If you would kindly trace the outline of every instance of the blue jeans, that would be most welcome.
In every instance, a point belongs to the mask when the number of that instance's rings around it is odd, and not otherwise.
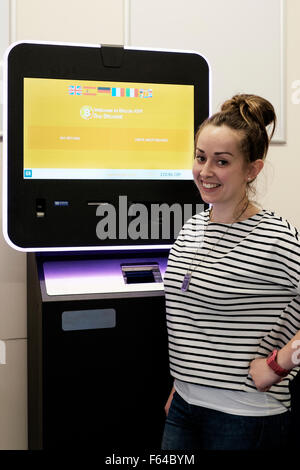
[[[290,412],[288,411],[282,414],[263,417],[242,416],[230,414],[198,406],[188,404],[175,391],[166,421],[162,444],[162,450],[275,450],[287,448],[289,434]]]

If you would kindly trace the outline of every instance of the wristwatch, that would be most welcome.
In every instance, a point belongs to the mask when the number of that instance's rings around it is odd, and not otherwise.
[[[283,368],[279,366],[279,365],[276,361],[278,350],[276,349],[274,349],[270,354],[267,359],[267,363],[270,368],[279,376],[282,377],[284,377],[288,375],[290,371]]]

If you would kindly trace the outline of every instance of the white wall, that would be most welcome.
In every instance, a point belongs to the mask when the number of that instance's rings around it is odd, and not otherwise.
[[[144,47],[148,46],[172,49],[183,49],[200,53],[208,60],[211,68],[211,81],[212,85],[211,102],[212,113],[218,111],[222,103],[236,93],[252,93],[262,96],[271,101],[277,111],[278,121],[274,139],[283,142],[285,137],[285,114],[282,108],[284,104],[283,96],[284,80],[282,79],[284,39],[285,0],[208,0],[189,0],[184,7],[181,0],[151,0],[151,8],[147,8],[148,0],[130,0],[130,31],[127,38],[132,45]]]
[[[0,293],[1,297],[0,312],[0,340],[5,340],[6,348],[6,364],[0,364],[0,449],[27,449],[26,369],[26,288],[25,255],[8,248],[0,234]],[[91,43],[107,43],[122,44],[124,35],[123,8],[123,0],[50,0],[12,0],[16,7],[16,19],[15,40],[25,39],[71,41]],[[300,19],[300,0],[287,0],[287,20],[286,83],[286,100],[287,106],[286,115],[287,143],[274,145],[270,148],[268,162],[263,176],[260,181],[259,188],[260,200],[265,207],[275,210],[300,229],[300,212],[298,208],[298,194],[300,166],[300,134],[299,130],[300,116],[300,104],[292,103],[292,85],[296,80],[300,80],[300,60],[299,55],[300,33],[299,27]],[[183,3],[188,9],[189,0]],[[0,144],[0,158],[2,151],[2,144]],[[184,27],[189,28],[188,23]],[[298,101],[294,96],[294,102]]]
[[[261,201],[264,206],[274,210],[286,218],[300,230],[300,216],[299,203],[300,195],[299,191],[300,157],[300,93],[298,93],[298,105],[295,101],[295,91],[292,87],[295,81],[300,80],[300,58],[299,54],[300,34],[299,26],[300,18],[300,4],[299,0],[286,0],[287,7],[286,44],[286,68],[285,72],[286,76],[286,127],[287,131],[286,144],[282,145],[273,145],[270,149],[266,166],[265,177],[261,179],[259,188],[262,194]]]
[[[123,44],[123,0],[50,0],[17,0],[16,33],[17,39],[48,40],[89,43],[96,44],[100,43],[109,44]]]

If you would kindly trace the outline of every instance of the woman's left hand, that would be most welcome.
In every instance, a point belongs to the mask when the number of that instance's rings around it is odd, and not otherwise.
[[[249,373],[258,391],[265,392],[269,390],[273,384],[280,382],[282,380],[268,365],[265,358],[259,358],[253,360],[250,365]]]

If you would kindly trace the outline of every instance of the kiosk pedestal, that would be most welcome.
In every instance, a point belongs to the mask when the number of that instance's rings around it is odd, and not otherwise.
[[[169,375],[163,286],[159,276],[163,275],[167,258],[167,253],[133,255],[129,258],[115,255],[98,255],[58,257],[30,253],[28,257],[28,357],[29,449],[79,448],[88,447],[104,451],[114,449],[138,450],[159,449],[164,425],[164,406],[171,388],[171,380]]]

